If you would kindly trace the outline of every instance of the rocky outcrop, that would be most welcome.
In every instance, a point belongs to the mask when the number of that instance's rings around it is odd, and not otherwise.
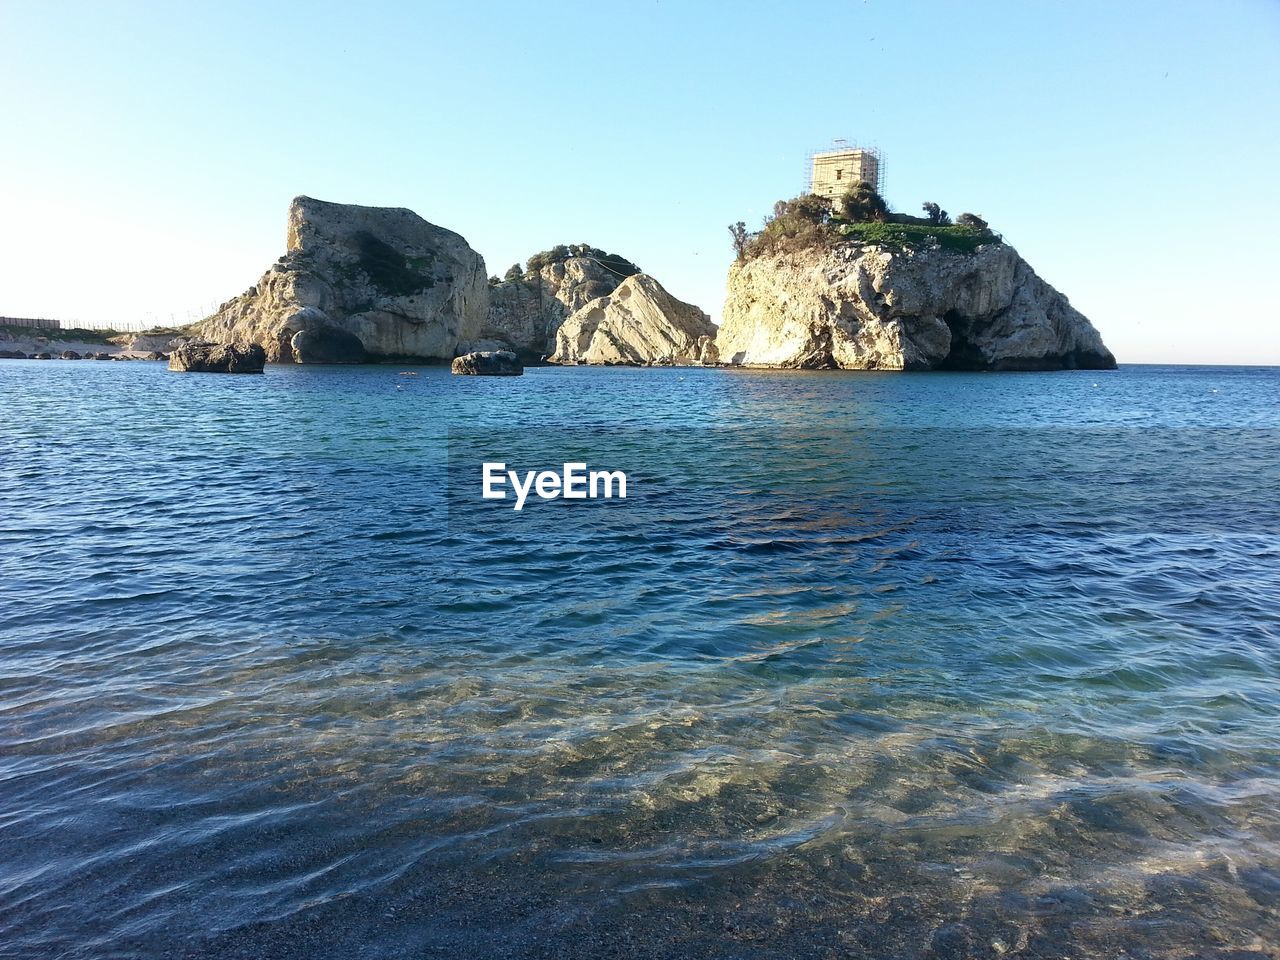
[[[200,336],[221,343],[262,343],[270,362],[361,362],[353,359],[452,359],[460,342],[476,339],[487,314],[489,297],[484,261],[459,234],[432,224],[407,209],[355,206],[299,197],[292,202],[288,216],[287,251],[256,285],[198,325]]]
[[[451,366],[451,373],[459,375],[498,376],[518,376],[523,374],[523,365],[515,353],[508,351],[480,351],[466,354],[454,359]]]
[[[833,368],[876,370],[1034,370],[1082,368],[1110,369],[1116,361],[1094,328],[1062,295],[1040,278],[1012,247],[994,242],[969,253],[934,247],[912,251],[844,243],[837,246],[762,256],[732,265],[717,344],[722,362],[750,366],[816,369]]]
[[[193,338],[182,334],[159,332],[146,332],[138,334],[123,336],[121,339],[126,350],[135,354],[144,355],[152,353],[163,353],[173,349]]]
[[[80,332],[68,333],[68,338],[24,335],[21,331],[0,329],[0,347],[4,348],[0,356],[20,354],[23,359],[35,354],[48,353],[55,357],[67,352],[74,352],[87,359],[97,352],[115,353],[120,348],[109,341],[88,342],[75,335]]]
[[[241,345],[216,343],[204,341],[190,341],[175,349],[169,356],[169,370],[183,372],[240,373],[262,373],[266,357],[265,350],[258,344]]]
[[[596,258],[577,256],[548,264],[519,278],[501,282],[491,287],[488,313],[478,335],[480,340],[503,344],[526,359],[534,361],[543,359],[556,349],[556,333],[567,318],[590,301],[611,294],[627,276]]]
[[[706,314],[697,307],[674,298],[653,278],[643,273],[627,278],[609,295],[587,302],[563,323],[556,334],[556,347],[550,362],[566,364],[677,364],[686,365],[715,362],[714,347],[715,328]]]

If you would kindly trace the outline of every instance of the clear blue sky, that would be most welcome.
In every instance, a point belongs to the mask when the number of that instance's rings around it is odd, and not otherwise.
[[[466,236],[494,272],[558,242],[589,242],[634,259],[676,294],[717,315],[731,255],[726,225],[741,218],[756,226],[775,199],[802,192],[806,153],[839,137],[878,145],[886,156],[886,196],[895,209],[915,213],[924,200],[980,213],[1095,322],[1122,361],[1280,362],[1280,186],[1280,4],[1273,0],[1198,2],[907,2],[896,0],[585,3],[114,3],[0,0],[0,313],[101,321],[189,319],[250,286],[283,250],[286,204],[297,193],[342,202],[405,206]]]

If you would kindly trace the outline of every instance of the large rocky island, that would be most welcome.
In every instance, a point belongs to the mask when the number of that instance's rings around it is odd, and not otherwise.
[[[1036,370],[1115,367],[1115,361],[1096,329],[1008,245],[987,245],[967,254],[936,247],[897,250],[849,243],[831,249],[769,256],[733,265],[717,344],[723,361],[746,366],[880,370]]]
[[[218,344],[261,344],[270,362],[353,363],[396,360],[447,361],[472,352],[512,352],[523,363],[622,365],[713,365],[813,369],[906,370],[1036,370],[1115,367],[1115,360],[1091,324],[979,218],[966,214],[953,225],[942,211],[937,221],[891,214],[879,195],[860,183],[840,202],[809,195],[779,203],[761,231],[749,235],[741,223],[733,228],[738,257],[730,269],[722,323],[718,329],[700,308],[677,299],[630,260],[585,244],[553,247],[511,267],[503,278],[487,277],[483,258],[459,234],[428,222],[407,209],[367,207],[297,197],[289,208],[286,252],[254,286],[195,327],[195,336]]]
[[[406,209],[331,203],[300,196],[293,200],[288,211],[287,251],[250,290],[226,303],[197,327],[198,336],[221,343],[259,343],[271,362],[359,362],[396,359],[451,360],[460,343],[476,336],[489,308],[484,261],[459,234],[430,223]]]
[[[907,370],[999,370],[1110,369],[1117,364],[1095,328],[978,217],[965,213],[960,223],[890,215],[879,197],[848,200],[865,204],[875,220],[844,219],[816,196],[780,203],[763,231],[751,237],[737,229],[738,260],[730,268],[727,297],[717,338],[720,360],[731,365],[809,369]]]

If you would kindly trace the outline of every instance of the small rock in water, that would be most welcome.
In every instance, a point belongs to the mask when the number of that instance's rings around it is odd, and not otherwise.
[[[218,344],[206,341],[192,341],[175,348],[169,356],[169,370],[183,372],[262,373],[265,361],[265,351],[259,344],[237,345]]]
[[[463,355],[454,359],[451,366],[452,373],[458,375],[503,376],[518,376],[523,374],[523,365],[515,353],[508,351],[481,351]]]

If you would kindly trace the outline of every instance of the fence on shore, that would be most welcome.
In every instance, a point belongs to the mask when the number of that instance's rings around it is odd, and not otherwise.
[[[143,320],[127,320],[110,323],[98,321],[62,320],[43,318],[21,318],[0,316],[0,327],[18,328],[45,331],[89,330],[108,332],[125,332],[136,333],[156,327],[166,327],[175,325],[162,319],[150,318]],[[195,315],[196,320],[203,318]]]
[[[53,329],[61,329],[62,325],[60,321],[53,319],[27,318],[4,317],[0,315],[0,326],[7,326],[24,328],[48,330]]]

